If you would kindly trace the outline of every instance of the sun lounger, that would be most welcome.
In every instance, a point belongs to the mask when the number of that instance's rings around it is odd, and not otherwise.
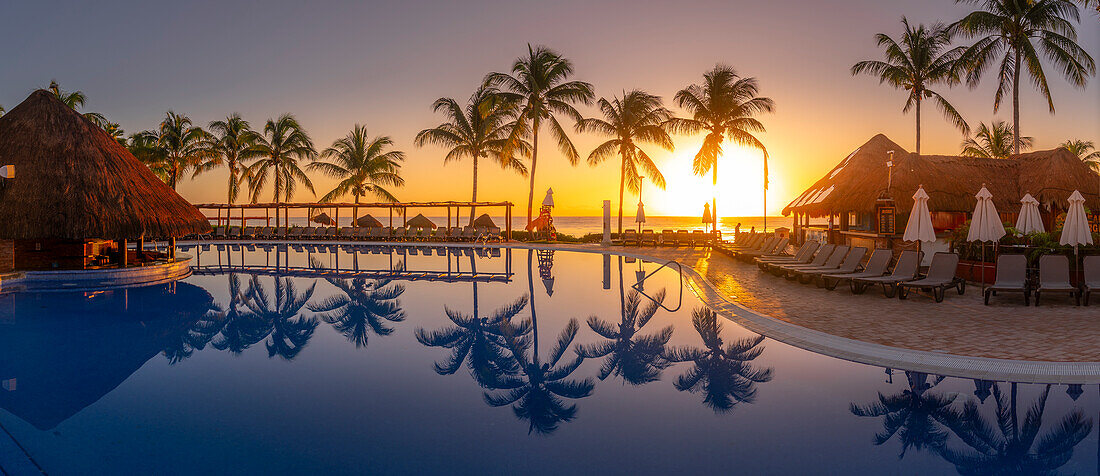
[[[819,246],[808,261],[774,262],[764,262],[765,269],[778,276],[783,276],[787,272],[782,268],[785,266],[799,267],[806,266],[810,266],[814,267],[823,265],[835,249],[836,245],[827,243]]]
[[[726,249],[733,251],[740,250],[757,248],[767,237],[763,234],[755,234],[751,235],[745,235],[744,241],[735,242],[731,244],[725,245]]]
[[[660,234],[660,239],[659,244],[663,246],[675,246],[675,234],[673,230],[669,229],[663,229]]]
[[[947,288],[954,286],[961,296],[965,291],[965,280],[956,277],[959,255],[952,253],[939,252],[934,254],[927,275],[922,279],[911,281],[903,282],[898,285],[898,295],[899,299],[906,299],[909,289],[930,290],[936,302],[942,302]]]
[[[823,270],[832,272],[840,267],[848,253],[850,247],[845,245],[834,246],[832,251],[821,264],[801,265],[796,264],[786,265],[779,266],[780,273],[789,279],[795,279],[799,277],[799,272],[805,270]],[[815,259],[815,263],[819,260]]]
[[[354,239],[357,229],[350,227],[340,227],[338,230],[338,238],[345,240],[349,240]]]
[[[1084,256],[1083,265],[1083,284],[1082,288],[1084,305],[1088,307],[1090,295],[1092,290],[1100,289],[1100,256]]]
[[[372,227],[357,227],[354,237],[357,240],[367,240],[370,238],[372,231],[376,228]]]
[[[229,226],[229,231],[227,237],[230,238],[235,238],[239,239],[241,236],[241,227],[239,226],[231,226],[230,228]]]
[[[707,241],[705,232],[701,230],[693,230],[691,233],[692,240],[691,241],[692,247],[701,246],[706,246]]]
[[[640,236],[640,240],[639,244],[642,245],[651,244],[649,245],[658,246],[658,241],[657,236],[652,229],[643,229]]]
[[[330,226],[325,230],[324,239],[334,239],[338,238],[338,228],[334,226]]]
[[[447,241],[456,242],[461,241],[462,231],[460,227],[451,227],[448,231],[447,237]]]
[[[761,250],[753,251],[746,251],[737,253],[737,257],[744,261],[752,261],[755,257],[780,256],[786,256],[786,249],[789,244],[789,238],[782,238],[772,242],[774,243],[772,245]]]
[[[862,271],[855,271],[848,273],[827,273],[820,276],[820,284],[828,290],[834,290],[838,284],[842,282],[860,278],[874,278],[883,276],[887,271],[893,256],[893,251],[890,249],[875,249]]]
[[[447,229],[444,227],[438,227],[433,233],[431,237],[431,241],[445,241],[447,236]]]
[[[1080,289],[1071,284],[1068,257],[1061,255],[1049,255],[1040,256],[1039,267],[1039,284],[1035,291],[1035,305],[1039,306],[1042,293],[1057,292],[1066,293],[1075,299],[1076,304],[1080,306]]]
[[[287,227],[282,226],[273,228],[273,232],[272,236],[276,239],[284,239],[287,234]]]
[[[887,276],[864,278],[850,278],[850,288],[854,294],[862,294],[868,286],[878,284],[882,285],[884,297],[891,298],[895,295],[899,283],[912,280],[918,275],[920,263],[923,258],[923,253],[913,250],[905,250],[900,256],[891,273]]]
[[[814,254],[820,246],[820,242],[813,240],[805,242],[793,255],[782,255],[762,256],[754,258],[761,270],[767,270],[771,265],[792,264],[807,264],[813,260]]]
[[[686,246],[690,245],[691,241],[690,233],[686,230],[681,229],[675,232],[676,238],[676,246]]]
[[[292,226],[287,230],[286,237],[289,239],[299,239],[301,236],[302,228],[296,226]]]
[[[621,236],[622,244],[625,246],[633,244],[635,245],[639,244],[639,240],[638,233],[632,229],[628,229],[623,232]]]
[[[772,250],[779,241],[779,237],[770,237],[760,242],[755,246],[751,248],[720,248],[735,258],[744,253],[761,253],[767,250]]]
[[[799,282],[806,283],[817,281],[819,276],[826,274],[849,274],[857,272],[868,250],[864,247],[852,247],[848,252],[840,263],[838,267],[830,269],[825,267],[821,268],[801,269],[794,271],[798,274]],[[823,285],[818,281],[819,286]]]
[[[392,235],[392,239],[396,241],[406,241],[408,238],[408,230],[404,227],[399,227],[394,230]]]
[[[994,284],[987,288],[984,293],[984,304],[988,305],[991,296],[995,296],[998,291],[1013,292],[1019,292],[1023,295],[1025,306],[1030,304],[1030,297],[1031,291],[1030,284],[1027,278],[1027,256],[1020,254],[1006,254],[998,256],[996,268],[996,278]]]

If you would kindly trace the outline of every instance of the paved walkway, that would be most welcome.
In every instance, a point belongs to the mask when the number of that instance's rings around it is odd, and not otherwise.
[[[886,299],[879,288],[869,289],[862,295],[853,295],[845,285],[831,291],[783,279],[761,271],[754,265],[741,262],[719,253],[701,249],[649,248],[630,247],[622,250],[680,262],[694,268],[729,299],[757,312],[799,326],[841,337],[894,347],[974,357],[1035,361],[1100,362],[1100,305],[1076,307],[1070,298],[1060,295],[1044,296],[1042,307],[1024,307],[1020,294],[1003,294],[992,299],[989,306],[983,306],[978,286],[968,286],[965,296],[949,290],[943,303],[935,303],[930,296],[910,294],[908,300]]]

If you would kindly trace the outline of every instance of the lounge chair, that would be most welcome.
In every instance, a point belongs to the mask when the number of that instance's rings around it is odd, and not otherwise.
[[[893,256],[893,251],[890,249],[875,249],[862,271],[855,271],[848,273],[828,273],[820,275],[819,282],[822,286],[829,290],[833,290],[842,282],[860,278],[871,278],[880,277],[886,274]]]
[[[816,257],[814,262],[809,265],[797,265],[799,264],[783,265],[778,267],[780,274],[792,280],[799,277],[799,272],[805,270],[823,270],[829,272],[834,272],[840,267],[848,253],[850,247],[845,245],[839,245],[834,247],[832,251],[825,259],[823,263],[815,265],[819,261]]]
[[[691,241],[690,233],[686,230],[681,229],[675,232],[676,238],[676,246],[686,246],[690,245]]]
[[[814,254],[820,246],[820,242],[812,240],[806,242],[792,255],[783,255],[761,256],[754,259],[762,270],[767,270],[770,265],[791,264],[800,264],[804,263],[808,264],[813,258]]]
[[[227,235],[228,238],[234,238],[239,239],[241,236],[241,226],[231,226]]]
[[[760,242],[752,248],[737,248],[733,249],[727,248],[723,249],[732,256],[737,257],[743,253],[749,253],[760,254],[760,253],[772,250],[779,241],[779,237],[771,237]]]
[[[338,238],[338,228],[334,226],[330,226],[325,230],[324,239],[334,239]]]
[[[502,231],[500,227],[493,226],[488,228],[486,240],[488,242],[503,242],[503,236]]]
[[[659,244],[665,246],[675,246],[675,234],[673,230],[669,229],[663,229],[660,234],[660,240]]]
[[[392,235],[392,239],[396,241],[406,241],[408,238],[408,230],[404,227],[399,227],[394,230]]]
[[[278,239],[284,239],[287,234],[287,227],[281,226],[274,229],[273,238]]]
[[[1035,291],[1035,305],[1039,306],[1042,292],[1056,292],[1067,293],[1075,299],[1075,304],[1080,305],[1081,292],[1079,288],[1071,284],[1068,257],[1061,255],[1049,255],[1040,256],[1039,267],[1039,284]]]
[[[438,227],[433,233],[431,237],[431,241],[445,241],[447,234],[447,229],[444,227]]]
[[[984,293],[984,304],[988,305],[991,296],[995,296],[998,291],[1019,292],[1023,295],[1025,306],[1030,304],[1031,289],[1027,277],[1027,257],[1022,254],[1003,254],[998,257],[996,267],[996,278],[994,284],[987,288]]]
[[[890,274],[885,276],[866,278],[854,278],[850,280],[850,288],[854,294],[862,294],[869,285],[882,284],[884,297],[893,298],[897,291],[899,283],[912,280],[918,275],[920,263],[923,259],[923,252],[912,250],[907,250],[902,253]]]
[[[636,231],[632,229],[627,229],[622,234],[622,243],[624,246],[632,244],[637,245],[640,243],[638,235]]]
[[[898,285],[898,297],[905,300],[910,289],[922,290],[922,289],[931,291],[936,302],[942,302],[947,288],[954,287],[961,296],[965,291],[965,281],[956,275],[960,255],[954,253],[938,252],[933,255],[927,275],[922,279],[911,281],[903,282]]]
[[[761,257],[772,257],[787,256],[786,251],[789,244],[789,238],[782,238],[772,242],[774,243],[770,246],[758,251],[746,251],[737,253],[737,258],[742,260],[751,262],[754,258]]]
[[[359,240],[368,240],[374,228],[372,227],[357,227],[355,232],[354,239]]]
[[[657,236],[652,229],[643,229],[641,233],[640,238],[639,245],[643,245],[650,244],[654,246],[658,246],[658,240]]]
[[[228,227],[224,226],[215,226],[213,230],[213,237],[216,238],[222,238],[222,239],[226,238],[227,231]]]
[[[735,241],[734,243],[725,245],[726,250],[734,251],[757,248],[765,238],[765,234],[754,234],[752,235],[746,235],[742,241]]]
[[[1083,283],[1082,288],[1084,305],[1088,307],[1091,291],[1095,289],[1100,289],[1100,256],[1093,255],[1084,257],[1083,264]]]
[[[287,230],[286,234],[286,238],[291,239],[296,239],[300,238],[301,234],[302,228],[296,226],[292,226]]]
[[[461,241],[462,235],[462,228],[455,226],[457,227],[452,227],[448,230],[447,237],[447,241],[454,242]]]
[[[338,238],[348,240],[354,239],[357,231],[356,228],[350,227],[341,227],[338,231]]]
[[[812,253],[810,260],[782,262],[764,262],[762,263],[767,271],[778,276],[782,276],[786,273],[782,268],[786,266],[798,267],[807,266],[815,267],[823,265],[835,249],[836,245],[828,243],[817,246],[816,253]]]
[[[821,276],[827,274],[849,274],[856,273],[860,266],[867,251],[866,247],[854,247],[850,249],[841,262],[838,267],[831,269],[825,269],[825,267],[818,269],[801,269],[795,272],[799,275],[799,281],[803,283],[808,283],[817,281],[819,287],[824,285],[817,279]]]
[[[701,230],[693,230],[691,233],[691,243],[692,247],[701,246],[706,246],[708,241],[707,237],[705,232]]]

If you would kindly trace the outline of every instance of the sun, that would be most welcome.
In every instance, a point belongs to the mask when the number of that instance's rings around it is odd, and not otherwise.
[[[658,165],[666,180],[666,190],[660,190],[647,183],[642,195],[643,200],[654,215],[681,216],[701,216],[705,204],[711,202],[712,197],[717,197],[719,215],[724,216],[761,216],[764,212],[764,161],[762,153],[727,144],[718,166],[718,187],[713,186],[711,174],[701,178],[693,173],[692,163],[699,146],[698,142],[690,145],[678,146],[676,152],[668,156]],[[778,178],[772,169],[769,193],[773,193],[779,184]],[[774,210],[776,206],[774,197],[768,200],[768,208]]]

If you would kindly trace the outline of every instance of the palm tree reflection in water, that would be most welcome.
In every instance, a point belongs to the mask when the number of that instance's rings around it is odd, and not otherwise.
[[[722,327],[715,312],[705,307],[698,307],[693,312],[693,325],[703,341],[705,348],[683,348],[670,350],[667,357],[674,362],[693,362],[693,367],[678,377],[674,384],[678,390],[704,394],[704,404],[718,413],[730,412],[739,402],[751,403],[755,400],[757,384],[770,381],[772,377],[772,368],[756,369],[750,362],[760,356],[765,348],[760,346],[765,337],[759,336],[743,338],[726,345],[721,337]]]
[[[407,289],[400,283],[394,283],[392,279],[340,278],[325,277],[326,280],[341,291],[315,304],[309,304],[308,308],[316,314],[324,322],[331,325],[358,348],[367,347],[370,332],[380,336],[390,335],[394,329],[385,322],[402,322],[407,317],[401,307],[399,298]],[[399,262],[392,268],[396,271],[404,270],[403,262]],[[315,268],[321,268],[320,262],[313,258],[311,266]]]
[[[866,417],[883,417],[883,430],[876,434],[873,441],[875,445],[882,445],[898,434],[902,447],[899,458],[903,458],[908,448],[914,448],[918,450],[943,448],[949,435],[948,428],[957,427],[960,423],[960,414],[950,407],[959,395],[952,393],[943,394],[930,392],[931,388],[940,383],[944,377],[938,377],[930,384],[928,380],[929,375],[924,373],[905,371],[908,387],[897,394],[888,396],[878,393],[878,401],[862,406],[851,404],[850,411],[857,416]]]
[[[531,321],[525,319],[515,325],[511,320],[527,306],[528,299],[525,294],[512,303],[496,310],[487,316],[480,316],[477,295],[477,283],[474,282],[474,306],[473,315],[467,315],[446,306],[444,310],[447,317],[455,325],[429,332],[421,328],[416,329],[417,340],[426,346],[452,349],[448,359],[434,363],[435,371],[441,375],[452,375],[466,362],[471,374],[480,386],[491,389],[499,387],[502,376],[514,375],[519,371],[519,366],[510,354],[504,339],[502,326],[507,323],[514,334],[523,336],[531,332]]]
[[[246,295],[243,314],[245,318],[257,321],[265,325],[266,343],[269,357],[279,356],[287,360],[292,360],[306,345],[318,325],[318,319],[303,317],[302,312],[314,292],[316,285],[315,281],[304,293],[298,294],[293,278],[286,277],[274,278],[274,300],[261,282],[258,276],[252,276]]]

